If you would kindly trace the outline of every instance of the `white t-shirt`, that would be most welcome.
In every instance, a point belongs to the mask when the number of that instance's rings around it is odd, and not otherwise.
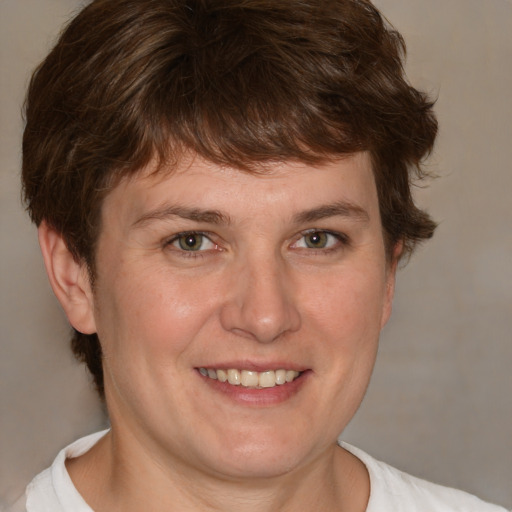
[[[343,443],[343,447],[352,453],[364,463],[370,476],[370,498],[366,512],[507,512],[504,508],[486,503],[467,493],[438,485],[413,477],[373,458],[361,450]],[[41,473],[28,485],[25,496],[11,512],[93,512],[75,488],[65,467],[65,459],[82,455],[92,447],[107,431],[103,431],[82,438],[60,451],[51,467]]]

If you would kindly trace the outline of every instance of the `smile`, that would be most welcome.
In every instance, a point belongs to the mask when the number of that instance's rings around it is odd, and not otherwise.
[[[287,370],[283,369],[260,372],[247,370],[229,369],[208,369],[201,367],[198,371],[205,377],[225,383],[226,382],[234,386],[240,386],[257,389],[270,388],[292,382],[300,375],[300,372],[293,370]]]

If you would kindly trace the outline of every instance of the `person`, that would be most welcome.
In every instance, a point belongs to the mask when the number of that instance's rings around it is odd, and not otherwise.
[[[72,349],[88,368],[108,410],[111,428],[80,440],[63,450],[50,468],[36,477],[26,490],[26,511],[251,510],[394,511],[503,511],[464,493],[413,478],[337,440],[361,403],[373,369],[380,332],[391,312],[397,263],[411,255],[418,243],[432,237],[436,223],[413,203],[410,181],[426,176],[421,164],[433,147],[437,129],[432,100],[409,85],[401,68],[406,45],[369,1],[223,0],[95,0],[73,19],[31,80],[27,99],[23,154],[23,187],[30,215],[38,226],[40,243],[50,282],[74,330]]]

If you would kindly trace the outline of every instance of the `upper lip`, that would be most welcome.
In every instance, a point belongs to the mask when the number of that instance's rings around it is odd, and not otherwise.
[[[239,360],[237,361],[233,361],[218,363],[198,365],[197,368],[214,369],[221,369],[225,370],[232,369],[245,370],[259,372],[284,369],[287,370],[293,370],[301,372],[308,369],[306,366],[290,362],[282,361],[270,361],[266,362],[260,361]]]

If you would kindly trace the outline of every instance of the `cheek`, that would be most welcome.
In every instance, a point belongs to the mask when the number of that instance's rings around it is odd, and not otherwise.
[[[207,323],[213,309],[215,309],[214,296],[206,291],[207,281],[197,282],[175,276],[168,276],[164,272],[146,271],[139,270],[138,272],[120,272],[112,276],[103,287],[104,293],[100,293],[97,310],[98,322],[98,332],[105,354],[115,352],[116,358],[140,355],[145,358],[153,356],[157,357],[166,353],[179,353],[185,350],[199,330]]]
[[[322,387],[322,392],[317,398],[329,419],[326,423],[332,426],[334,436],[343,430],[355,413],[363,398],[371,376],[377,352],[385,290],[383,274],[378,269],[373,271],[368,267],[356,272],[352,266],[350,272],[338,272],[321,281],[317,280],[316,287],[308,287],[304,289],[304,298],[307,309],[309,338],[314,339],[318,347],[315,351],[318,357],[316,368],[319,381]]]
[[[316,322],[319,329],[326,330],[331,333],[331,339],[338,339],[341,346],[347,344],[347,348],[353,348],[366,342],[374,342],[380,332],[385,303],[386,290],[384,273],[378,271],[378,267],[372,272],[367,267],[358,271],[352,269],[348,272],[332,273],[320,280],[316,280],[313,287],[309,281],[304,285],[303,298],[304,304],[307,304],[308,316]]]

